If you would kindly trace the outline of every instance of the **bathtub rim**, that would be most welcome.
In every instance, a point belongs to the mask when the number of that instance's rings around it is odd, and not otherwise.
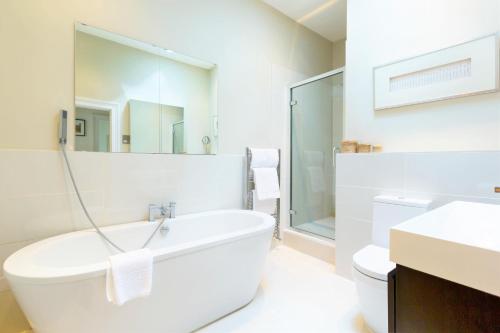
[[[27,246],[15,252],[8,257],[3,264],[4,276],[12,287],[12,282],[33,285],[60,284],[87,280],[105,275],[108,267],[107,260],[87,265],[50,268],[41,271],[40,266],[24,264],[22,261],[19,268],[16,262],[19,257],[31,256],[49,243],[63,239],[90,233],[97,234],[92,228],[83,230],[66,233],[41,240]],[[154,263],[193,253],[242,239],[256,237],[266,233],[272,234],[275,223],[275,218],[267,214],[248,210],[231,209],[233,210],[217,210],[200,213],[188,214],[179,216],[178,220],[228,213],[237,213],[257,216],[263,220],[258,225],[232,232],[183,243],[179,245],[152,250]],[[103,227],[103,231],[119,230],[134,227],[139,227],[152,223],[147,221],[125,223]]]

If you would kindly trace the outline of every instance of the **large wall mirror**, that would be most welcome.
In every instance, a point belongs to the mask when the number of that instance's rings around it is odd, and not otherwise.
[[[75,150],[82,151],[144,153],[213,154],[217,152],[218,135],[217,126],[217,70],[215,65],[150,44],[138,41],[83,24],[77,23],[75,35]]]

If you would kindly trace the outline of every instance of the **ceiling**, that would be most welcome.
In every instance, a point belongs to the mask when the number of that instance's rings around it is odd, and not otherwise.
[[[333,42],[346,39],[346,20],[347,0],[261,0],[286,15]]]

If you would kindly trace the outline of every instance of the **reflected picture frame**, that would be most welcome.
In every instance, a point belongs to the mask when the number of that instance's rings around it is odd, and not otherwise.
[[[84,119],[75,119],[75,135],[78,136],[86,136],[86,120]]]

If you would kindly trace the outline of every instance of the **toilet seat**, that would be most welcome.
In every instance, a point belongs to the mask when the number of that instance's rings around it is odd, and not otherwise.
[[[354,254],[353,257],[353,265],[356,270],[363,274],[375,279],[383,281],[387,281],[387,276],[389,272],[393,270],[397,265],[389,260],[389,249],[373,245],[368,245]]]

